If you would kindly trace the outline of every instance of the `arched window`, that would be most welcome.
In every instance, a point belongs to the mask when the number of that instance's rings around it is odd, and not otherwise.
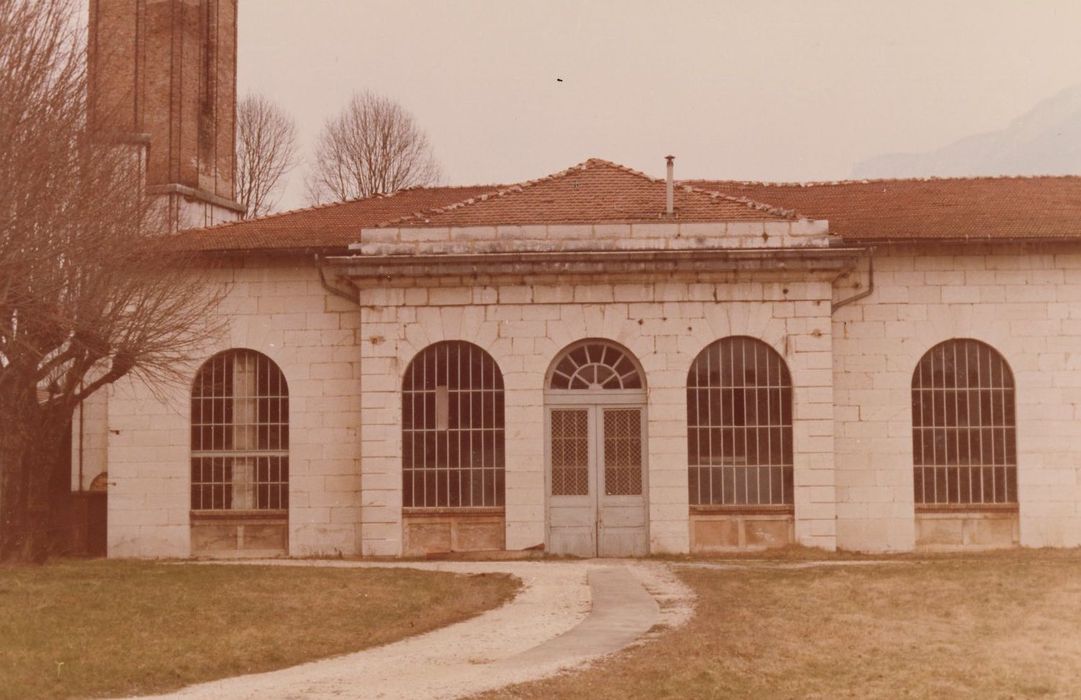
[[[689,474],[689,497],[691,506],[790,506],[793,502],[792,382],[789,371],[782,357],[764,342],[748,337],[729,337],[710,344],[697,356],[688,373],[687,396]]]
[[[502,374],[492,357],[478,346],[462,341],[442,341],[427,347],[414,358],[406,370],[403,381],[402,422],[403,458],[403,506],[407,508],[457,508],[500,507],[504,506],[504,388]]]
[[[952,339],[934,346],[920,360],[912,377],[912,405],[915,503],[919,506],[976,506],[1017,503],[1016,419],[1013,375],[1003,357],[989,345],[973,339]]]
[[[623,350],[613,344],[597,340],[582,342],[566,350],[551,372],[549,380],[549,388],[557,390],[578,390],[601,389],[611,390],[640,389],[644,387],[641,375],[636,365]]]
[[[276,364],[266,356],[252,350],[230,350],[215,355],[200,368],[193,384],[191,404],[191,507],[193,511],[286,511],[288,507],[288,489],[289,471],[288,390],[285,378]]]

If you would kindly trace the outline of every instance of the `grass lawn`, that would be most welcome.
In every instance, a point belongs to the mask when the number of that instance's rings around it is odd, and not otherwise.
[[[0,568],[0,698],[88,697],[165,691],[200,681],[272,669],[381,644],[467,618],[510,599],[518,584],[505,575],[462,575],[394,569],[228,566],[111,561],[68,561],[40,567]]]
[[[972,557],[904,560],[894,564],[800,569],[769,568],[770,562],[741,561],[738,565],[756,568],[737,570],[678,568],[681,576],[699,595],[695,616],[686,626],[583,671],[490,694],[486,698],[727,698],[1078,697],[1081,693],[1081,552],[1022,551]]]

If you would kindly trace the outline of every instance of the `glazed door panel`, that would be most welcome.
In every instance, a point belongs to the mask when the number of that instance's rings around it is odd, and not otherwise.
[[[549,458],[549,533],[547,549],[550,553],[586,557],[596,556],[596,493],[593,425],[591,407],[551,409],[548,414]]]
[[[599,442],[598,476],[602,484],[598,491],[599,502],[598,515],[598,555],[603,557],[645,556],[648,552],[647,519],[644,492],[644,411],[639,407],[599,408]]]

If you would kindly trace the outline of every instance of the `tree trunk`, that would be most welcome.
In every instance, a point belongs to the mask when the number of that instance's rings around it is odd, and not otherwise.
[[[0,562],[25,561],[29,560],[27,549],[28,532],[31,527],[29,513],[29,475],[24,466],[24,455],[29,441],[23,425],[6,421],[7,425],[0,435]]]
[[[66,474],[60,452],[64,441],[56,428],[49,429],[47,421],[9,421],[0,435],[0,563],[42,563],[62,539],[62,518],[68,497],[70,474]]]

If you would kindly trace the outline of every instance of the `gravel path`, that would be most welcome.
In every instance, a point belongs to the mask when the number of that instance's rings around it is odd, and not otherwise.
[[[680,625],[690,617],[694,596],[663,563],[629,560],[518,562],[402,562],[379,563],[276,560],[250,563],[298,566],[370,567],[403,567],[461,573],[510,573],[523,581],[523,589],[512,602],[469,620],[380,647],[266,673],[241,676],[192,686],[167,696],[186,699],[315,698],[441,699],[459,697],[548,676],[618,651],[653,630]]]

